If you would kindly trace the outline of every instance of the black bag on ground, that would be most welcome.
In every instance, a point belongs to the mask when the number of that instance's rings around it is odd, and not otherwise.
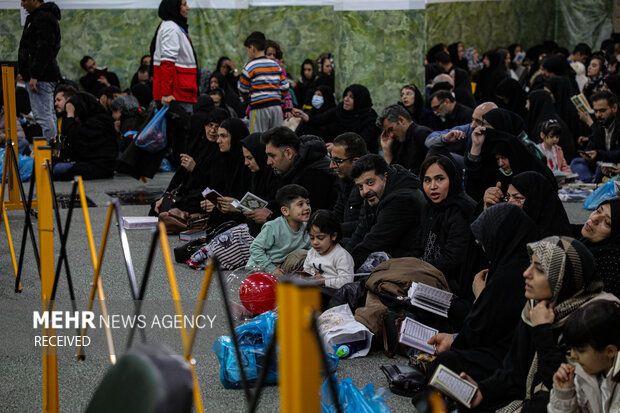
[[[363,277],[363,279],[359,279],[353,282],[345,284],[345,285],[338,289],[332,294],[326,309],[338,306],[346,303],[350,307],[353,314],[357,308],[364,306],[366,299],[367,291],[365,287],[365,280],[369,277]]]
[[[165,347],[157,345],[141,345],[134,347],[121,357],[115,365],[110,368],[97,388],[85,412],[90,413],[190,413],[192,409],[193,397],[193,384],[189,366],[183,358]]]
[[[230,220],[221,224],[209,232],[203,237],[192,240],[178,247],[173,249],[176,263],[185,263],[194,253],[207,244],[216,236],[238,225],[236,221]]]
[[[405,365],[386,365],[381,366],[381,370],[385,375],[387,379],[390,391],[395,394],[408,397],[412,397],[427,386],[427,380],[425,374],[412,367]]]

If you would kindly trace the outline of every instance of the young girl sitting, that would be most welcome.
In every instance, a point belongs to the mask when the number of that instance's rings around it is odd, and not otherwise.
[[[620,346],[620,306],[617,301],[596,300],[576,311],[566,322],[563,333],[563,341],[571,349],[570,354],[573,364],[563,363],[553,377],[553,386],[547,411],[551,413],[579,412],[608,413],[620,411],[620,385],[612,380],[612,371]]]
[[[348,283],[353,281],[354,267],[354,261],[352,257],[338,242],[340,240],[342,231],[340,222],[333,212],[328,210],[323,209],[317,211],[310,217],[306,229],[309,235],[311,247],[308,253],[303,266],[304,272],[313,275],[314,278],[322,280],[325,286],[330,288],[337,289]]]
[[[554,173],[559,172],[569,175],[573,173],[566,161],[561,147],[558,144],[562,132],[562,128],[558,121],[554,119],[551,119],[543,122],[540,128],[540,134],[541,142],[538,146],[541,151],[546,157],[548,166]]]

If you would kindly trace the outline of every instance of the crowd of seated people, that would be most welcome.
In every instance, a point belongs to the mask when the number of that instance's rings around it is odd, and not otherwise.
[[[369,88],[360,84],[342,85],[342,95],[334,90],[334,56],[328,53],[302,61],[300,73],[286,74],[279,44],[254,31],[243,41],[249,60],[238,68],[229,57],[221,57],[204,90],[195,90],[198,71],[178,66],[168,44],[171,36],[190,36],[186,10],[170,8],[174,1],[163,0],[159,12],[162,22],[128,89],[122,90],[117,76],[86,55],[80,63],[86,73],[80,80],[81,91],[67,84],[59,85],[54,96],[59,128],[54,161],[54,178],[67,180],[80,173],[85,179],[110,178],[117,172],[139,177],[152,176],[164,157],[176,168],[164,197],[154,202],[149,213],[156,216],[173,208],[207,215],[210,227],[229,220],[243,227],[245,244],[219,246],[247,254],[247,267],[257,265],[277,275],[302,270],[323,285],[324,307],[350,283],[361,283],[352,273],[372,271],[380,261],[415,257],[439,270],[460,304],[449,315],[450,331],[442,331],[429,341],[436,345],[438,361],[479,386],[472,406],[482,412],[508,407],[530,412],[558,411],[567,405],[584,405],[583,386],[589,386],[588,397],[599,397],[598,412],[618,411],[620,388],[608,379],[620,342],[617,334],[588,341],[577,336],[579,327],[596,306],[604,306],[617,327],[620,268],[616,262],[620,248],[620,202],[616,199],[603,202],[576,233],[557,194],[557,175],[576,173],[583,182],[598,182],[620,173],[619,78],[616,59],[620,38],[605,39],[598,52],[581,43],[570,51],[549,40],[524,51],[518,43],[481,53],[459,42],[431,47],[425,59],[426,85],[409,83],[394,91],[394,104],[376,109]],[[164,148],[152,153],[134,142],[149,119],[162,108],[168,110],[168,140]],[[569,366],[561,348],[563,331],[569,327],[574,364]],[[239,208],[237,202],[248,192],[266,202],[258,208]],[[191,43],[176,42],[178,55],[195,64]],[[578,110],[570,98],[583,92],[593,113]],[[586,348],[601,359],[594,369],[584,355]],[[207,186],[218,193],[217,200],[203,198]],[[283,121],[298,119],[293,128]],[[203,259],[216,249],[206,248]]]

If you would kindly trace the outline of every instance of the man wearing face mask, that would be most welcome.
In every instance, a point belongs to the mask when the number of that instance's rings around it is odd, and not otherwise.
[[[306,112],[299,109],[293,109],[292,113],[296,117],[302,119],[296,131],[299,136],[309,134],[319,136],[326,142],[331,142],[335,137],[331,132],[335,126],[333,120],[326,119],[333,119],[333,114],[336,110],[336,105],[333,92],[329,86],[325,85],[321,85],[316,88],[311,100],[312,108],[310,111]]]

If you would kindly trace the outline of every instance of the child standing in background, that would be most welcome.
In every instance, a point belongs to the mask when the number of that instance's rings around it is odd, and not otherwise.
[[[266,38],[262,32],[254,32],[246,38],[244,43],[248,56],[251,60],[245,64],[238,81],[238,88],[242,97],[249,101],[250,111],[250,133],[263,132],[274,127],[281,126],[283,121],[282,109],[280,105],[289,92],[289,84],[279,64],[265,56]]]
[[[309,250],[304,263],[304,272],[313,275],[314,278],[322,280],[325,287],[337,289],[354,280],[354,261],[352,257],[338,242],[341,238],[342,234],[341,224],[335,214],[331,211],[323,209],[317,211],[311,216],[307,226],[307,230],[312,248]]]
[[[542,123],[540,130],[540,136],[541,142],[538,146],[541,151],[546,157],[548,167],[554,172],[561,172],[567,175],[573,173],[565,159],[562,149],[558,144],[563,129],[556,119],[550,119]]]

